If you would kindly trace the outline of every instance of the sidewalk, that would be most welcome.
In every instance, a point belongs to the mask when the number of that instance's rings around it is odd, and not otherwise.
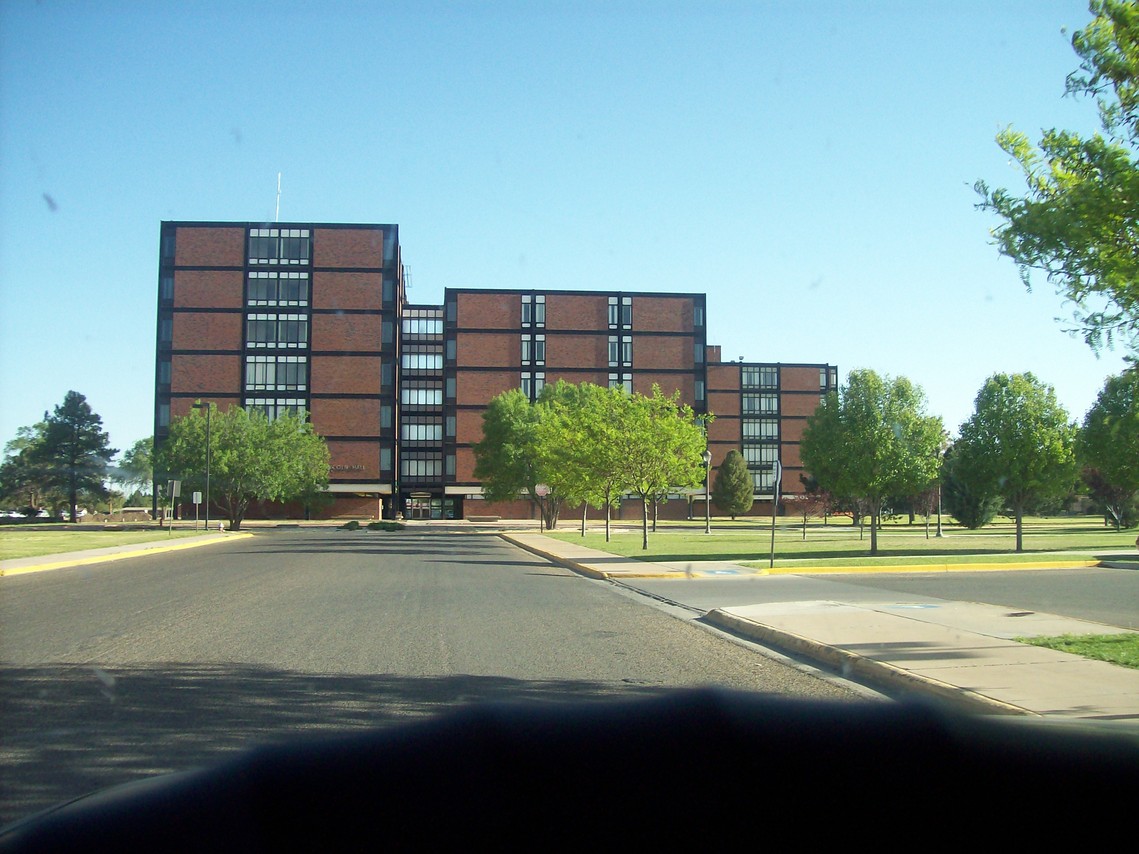
[[[851,679],[891,692],[931,695],[950,703],[986,713],[1056,717],[1139,720],[1139,671],[1013,641],[1016,636],[1075,634],[1108,634],[1127,630],[1041,612],[1013,617],[1006,607],[931,599],[928,604],[854,604],[821,599],[812,601],[742,604],[710,611],[702,620],[748,639],[808,658]],[[721,574],[762,574],[727,562],[655,565],[528,533],[505,533],[500,536],[533,553],[591,577],[612,579],[709,577]]]

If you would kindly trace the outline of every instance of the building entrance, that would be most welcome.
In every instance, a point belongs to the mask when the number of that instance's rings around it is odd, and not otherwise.
[[[409,519],[434,520],[451,519],[456,518],[456,499],[416,493],[408,496],[405,505],[405,516]]]

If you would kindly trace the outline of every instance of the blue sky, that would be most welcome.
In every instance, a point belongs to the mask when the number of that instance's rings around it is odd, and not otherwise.
[[[1030,294],[989,242],[990,217],[975,210],[975,180],[1019,188],[1020,180],[992,138],[1009,123],[1034,136],[1043,127],[1096,128],[1094,105],[1063,96],[1064,77],[1078,64],[1067,34],[1089,21],[1086,2],[737,2],[533,3],[200,2],[176,4],[0,1],[0,443],[62,401],[69,388],[85,394],[120,449],[151,433],[158,234],[161,220],[272,220],[278,172],[282,173],[281,221],[398,222],[415,302],[440,302],[444,286],[707,292],[710,342],[722,344],[724,358],[838,363],[841,375],[858,366],[913,379],[952,432],[970,413],[979,386],[994,372],[1032,371],[1055,388],[1073,418],[1081,419],[1107,376],[1123,369],[1120,353],[1097,357],[1054,320],[1072,313],[1043,281]]]

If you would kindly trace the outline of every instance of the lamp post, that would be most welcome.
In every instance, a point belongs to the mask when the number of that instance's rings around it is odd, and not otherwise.
[[[206,412],[206,458],[205,481],[205,530],[209,531],[210,517],[210,473],[211,451],[211,405],[208,403],[203,403],[199,401],[191,406],[196,409],[204,409]]]
[[[709,449],[706,449],[702,456],[706,471],[705,484],[705,533],[710,535],[710,466],[712,459],[712,454]]]

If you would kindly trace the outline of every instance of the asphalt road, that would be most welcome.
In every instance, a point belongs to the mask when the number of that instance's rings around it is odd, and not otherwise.
[[[679,580],[638,579],[629,583],[637,588],[705,611],[724,606],[782,601],[833,600],[854,603],[891,601],[914,603],[936,599],[993,604],[1019,610],[1044,612],[1139,630],[1139,570],[1090,568],[1074,570],[1026,570],[1008,571],[811,575],[738,576],[712,580],[691,579]]]
[[[0,821],[8,821],[69,797],[127,780],[215,761],[231,750],[308,733],[382,726],[478,700],[602,699],[652,694],[677,687],[708,684],[801,697],[857,700],[859,696],[842,683],[820,679],[647,605],[645,599],[552,566],[489,535],[393,534],[307,529],[260,534],[252,539],[112,563],[0,579]]]

